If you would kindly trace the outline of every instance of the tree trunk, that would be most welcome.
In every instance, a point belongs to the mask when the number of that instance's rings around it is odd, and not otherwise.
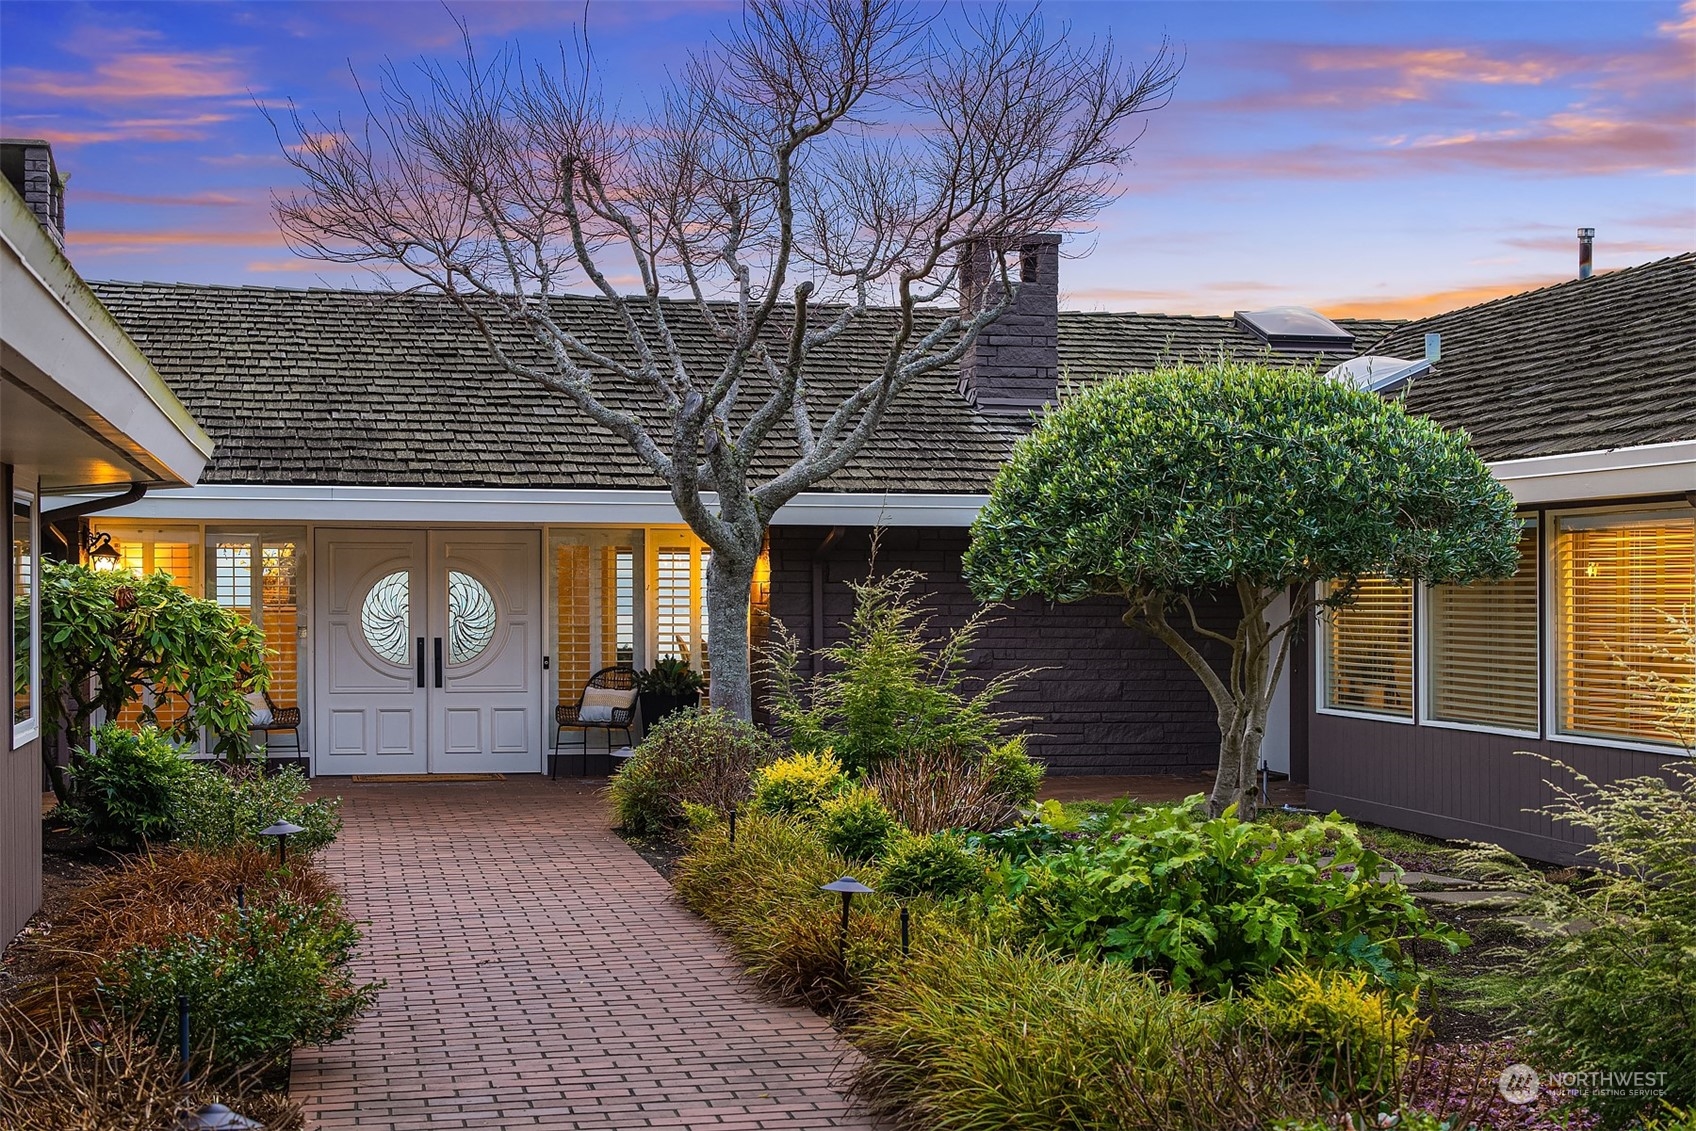
[[[1221,816],[1232,804],[1237,805],[1237,816],[1243,820],[1253,820],[1258,810],[1258,773],[1260,754],[1264,734],[1265,700],[1270,694],[1269,688],[1259,703],[1243,702],[1237,704],[1229,719],[1221,719],[1222,740],[1217,775],[1206,807],[1210,816]],[[1260,719],[1259,725],[1254,724],[1255,717]]]
[[[728,711],[743,719],[751,719],[753,702],[749,644],[750,595],[758,552],[743,553],[715,547],[706,571],[706,599],[709,628],[708,647],[711,706]]]
[[[62,805],[68,804],[70,800],[68,784],[63,767],[56,760],[56,745],[48,741],[48,733],[44,730],[38,736],[38,740],[44,769],[57,802]]]

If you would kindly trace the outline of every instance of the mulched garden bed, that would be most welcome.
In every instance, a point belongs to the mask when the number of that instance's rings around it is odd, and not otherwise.
[[[71,829],[50,811],[43,819],[42,904],[13,944],[50,935],[59,913],[71,903],[78,891],[121,863],[120,857],[93,844],[89,838]],[[20,985],[26,984],[41,973],[46,955],[43,947],[10,945],[0,960],[0,1001],[11,1000]]]

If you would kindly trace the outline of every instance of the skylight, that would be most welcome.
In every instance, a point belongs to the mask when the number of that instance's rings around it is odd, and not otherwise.
[[[1432,363],[1425,359],[1415,361],[1383,355],[1370,355],[1350,359],[1330,369],[1325,375],[1329,379],[1348,382],[1364,390],[1379,393],[1396,392],[1412,378],[1429,370]]]
[[[1335,349],[1348,349],[1353,345],[1354,336],[1311,308],[1297,306],[1281,306],[1259,311],[1237,311],[1234,316],[1239,324],[1273,347],[1301,347]]]

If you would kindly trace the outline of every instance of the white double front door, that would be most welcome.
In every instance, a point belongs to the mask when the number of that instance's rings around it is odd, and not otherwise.
[[[366,531],[321,528],[316,534],[314,566],[318,615],[314,629],[316,773],[332,775],[468,772],[536,772],[542,768],[544,683],[540,532],[527,531],[430,530]]]

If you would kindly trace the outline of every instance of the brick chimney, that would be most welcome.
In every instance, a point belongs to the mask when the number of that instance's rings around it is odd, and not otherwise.
[[[1017,246],[1016,289],[1013,305],[983,331],[961,359],[959,391],[972,406],[985,415],[1022,418],[1058,399],[1058,287],[1060,234],[1047,232],[1007,242],[1007,251]],[[997,260],[1003,249],[989,240],[980,240],[961,249],[959,280],[962,312],[981,310],[1000,301],[1001,286]]]
[[[0,139],[0,169],[34,213],[44,229],[62,248],[64,241],[64,182],[57,170],[49,143],[38,139]]]

